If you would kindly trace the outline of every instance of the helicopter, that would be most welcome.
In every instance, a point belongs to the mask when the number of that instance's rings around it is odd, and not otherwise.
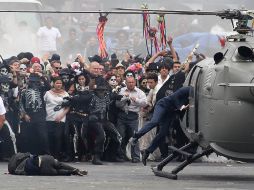
[[[230,159],[248,162],[254,162],[254,129],[253,131],[254,120],[252,116],[254,109],[254,64],[254,55],[253,50],[254,46],[253,29],[248,26],[248,22],[254,19],[254,11],[242,10],[226,10],[217,12],[185,11],[170,11],[170,13],[192,15],[215,15],[225,19],[231,20],[234,30],[237,34],[227,36],[226,41],[225,51],[216,53],[213,58],[208,58],[196,64],[189,73],[183,86],[192,86],[189,101],[189,108],[185,114],[181,124],[182,129],[190,141],[190,143],[180,148],[170,146],[172,153],[156,166],[152,167],[152,170],[156,176],[172,179],[177,179],[177,174],[187,166],[203,156],[209,156],[212,152]],[[163,167],[179,155],[183,155],[186,159],[170,172],[162,171]],[[200,146],[202,150],[195,153],[191,150]],[[120,10],[126,10],[130,11],[132,9],[117,9]],[[232,20],[237,20],[236,25]],[[156,12],[161,10],[150,10]],[[169,12],[164,10],[160,12]],[[133,10],[138,12],[138,9]]]

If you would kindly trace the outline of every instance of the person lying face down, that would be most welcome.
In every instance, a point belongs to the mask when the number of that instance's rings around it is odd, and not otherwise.
[[[14,155],[13,155],[10,160],[8,164],[8,168],[9,174],[18,175],[32,175],[53,176],[63,176],[74,175],[83,176],[88,174],[89,173],[85,170],[80,170],[69,165],[64,163],[60,162],[52,156],[48,155],[33,155],[29,153],[18,153]]]

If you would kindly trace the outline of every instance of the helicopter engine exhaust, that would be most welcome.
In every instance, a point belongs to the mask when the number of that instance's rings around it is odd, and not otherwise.
[[[253,58],[253,52],[251,48],[244,46],[240,46],[237,51],[238,51],[237,57],[239,58],[237,59],[244,60],[248,60],[252,58]]]

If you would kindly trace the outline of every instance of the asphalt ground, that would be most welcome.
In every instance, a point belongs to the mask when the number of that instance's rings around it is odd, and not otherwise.
[[[69,163],[72,165],[80,169],[88,170],[88,175],[83,177],[77,176],[17,176],[7,174],[7,163],[2,162],[0,165],[0,189],[3,190],[70,190],[110,190],[114,189],[125,190],[161,190],[213,190],[254,190],[254,164],[240,163],[201,163],[195,163],[187,167],[178,174],[178,180],[172,180],[155,176],[151,170],[151,165],[158,164],[153,162],[148,162],[148,166],[144,166],[140,163],[133,164],[128,162],[120,163],[106,163],[101,166],[95,166],[88,162],[76,163]],[[164,167],[163,171],[171,171],[179,162],[174,162]]]

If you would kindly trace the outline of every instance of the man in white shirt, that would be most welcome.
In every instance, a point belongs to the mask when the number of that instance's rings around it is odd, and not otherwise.
[[[0,96],[0,130],[1,130],[4,124],[5,119],[5,115],[6,111],[5,106],[4,106],[2,98]]]
[[[136,81],[134,77],[127,77],[126,80],[126,87],[122,88],[120,92],[119,91],[119,95],[123,95],[123,98],[119,101],[116,102],[116,106],[122,110],[118,113],[117,122],[117,128],[123,139],[122,144],[122,149],[125,150],[129,139],[138,129],[138,114],[142,106],[143,108],[146,104],[146,97],[145,93],[138,88],[136,86]],[[132,163],[136,163],[140,161],[140,154],[139,145],[137,144],[133,147],[131,147],[131,153]]]
[[[58,28],[54,27],[53,26],[53,21],[51,17],[47,17],[45,22],[45,26],[39,28],[38,32],[37,30],[37,35],[39,39],[39,50],[42,55],[46,54],[44,53],[48,53],[52,54],[56,52],[57,50],[57,39],[58,41],[61,37],[61,34]]]
[[[161,86],[159,85],[158,84],[158,76],[157,74],[149,71],[146,77],[147,81],[147,85],[149,86],[150,90],[148,95],[147,96],[147,105],[144,109],[143,107],[144,115],[144,124],[150,120],[152,116],[153,111],[156,101],[156,95]],[[158,129],[154,128],[146,134],[140,139],[140,149],[143,150],[147,148],[149,146],[153,139],[156,135],[157,130]],[[161,155],[159,150],[157,150],[151,154],[149,158],[151,160],[155,160],[160,158],[160,154]],[[134,139],[133,138],[130,140],[131,144],[136,144],[132,142],[136,139]]]

